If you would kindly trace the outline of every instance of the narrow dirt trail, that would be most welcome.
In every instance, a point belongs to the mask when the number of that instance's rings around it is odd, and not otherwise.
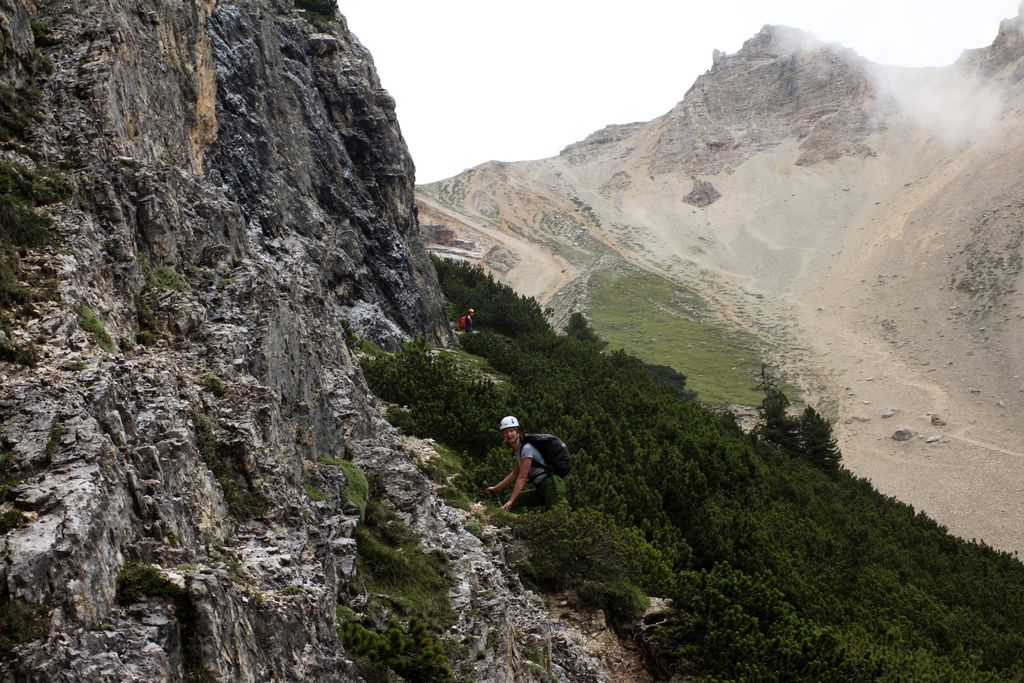
[[[477,235],[489,242],[488,247],[499,245],[520,256],[519,263],[501,278],[521,294],[535,298],[543,306],[559,291],[567,285],[577,274],[576,268],[566,260],[515,234],[496,228],[486,220],[471,215],[439,202],[431,196],[420,193],[418,199],[437,211],[457,218]]]

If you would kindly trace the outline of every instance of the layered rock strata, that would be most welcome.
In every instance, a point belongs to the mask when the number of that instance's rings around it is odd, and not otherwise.
[[[441,501],[373,402],[349,342],[355,334],[392,349],[415,335],[445,345],[451,335],[433,269],[419,236],[413,200],[414,168],[398,128],[392,98],[381,88],[369,55],[339,19],[302,13],[289,0],[259,0],[245,3],[126,0],[34,3],[1,1],[3,87],[15,89],[35,78],[40,90],[39,115],[24,139],[3,146],[0,159],[34,169],[61,169],[74,189],[74,199],[51,206],[53,242],[23,261],[56,274],[57,292],[14,321],[4,341],[34,347],[34,365],[0,363],[0,452],[7,495],[2,512],[21,517],[0,539],[0,602],[6,614],[20,613],[27,627],[1,666],[5,680],[88,681],[164,680],[291,681],[361,680],[336,633],[336,609],[357,570],[353,530],[360,521],[340,459],[349,459],[375,479],[409,525],[450,556],[460,617],[448,634],[473,657],[453,664],[457,673],[478,680],[601,680],[601,668],[520,584],[495,545],[484,546]],[[524,641],[537,638],[551,655],[549,671],[536,671],[520,656]],[[45,47],[33,41],[33,22],[49,36]]]

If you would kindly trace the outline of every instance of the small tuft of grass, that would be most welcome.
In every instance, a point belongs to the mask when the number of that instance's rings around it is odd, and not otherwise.
[[[60,447],[61,440],[65,433],[64,428],[58,424],[54,424],[51,429],[49,434],[47,443],[45,448],[45,452],[48,458],[52,458],[56,453]]]
[[[0,514],[0,536],[8,532],[23,525],[25,520],[23,515],[20,511],[13,509],[5,509]]]
[[[183,275],[174,268],[169,266],[153,266],[145,253],[137,252],[136,257],[142,270],[145,282],[145,288],[156,291],[186,291],[192,288]]]
[[[114,348],[113,339],[105,329],[98,316],[89,308],[81,303],[77,308],[80,328],[91,336],[93,343],[108,353],[113,352]]]
[[[47,633],[46,607],[9,599],[5,591],[0,597],[0,661],[8,661],[18,646],[43,637]]]
[[[326,495],[322,490],[309,483],[305,483],[305,490],[308,498],[313,501],[317,502],[326,500]]]
[[[226,393],[226,387],[222,380],[214,374],[208,373],[202,377],[201,382],[203,389],[217,397],[223,397]]]
[[[198,410],[193,416],[195,438],[195,442],[201,458],[210,470],[223,491],[225,504],[233,518],[239,521],[243,521],[257,517],[266,509],[267,501],[263,496],[251,489],[242,466],[233,460],[229,453],[222,453],[222,449],[215,436],[213,420]]]
[[[484,525],[482,520],[475,516],[470,516],[466,519],[465,524],[466,530],[478,538],[482,538],[484,531]]]
[[[0,360],[27,366],[28,367],[36,367],[39,361],[40,355],[38,347],[30,342],[20,344],[11,342],[0,342]]]
[[[341,323],[347,347],[351,349],[356,349],[359,343],[359,338],[348,320],[342,319]]]
[[[136,337],[137,343],[146,346],[153,346],[162,336],[155,310],[160,292],[168,291],[188,291],[192,288],[186,278],[174,268],[167,266],[153,266],[144,254],[138,252],[136,256],[143,272],[144,282],[142,292],[135,297],[136,315],[138,330]]]
[[[59,45],[61,41],[52,36],[49,26],[42,22],[34,20],[31,24],[35,46],[38,48],[49,47]]]
[[[339,466],[347,460],[336,458],[324,452],[319,458],[319,463],[324,465],[335,466]]]
[[[189,593],[164,577],[156,566],[144,563],[130,563],[122,567],[118,574],[117,581],[117,594],[119,602],[123,605],[135,603],[147,597],[158,597],[167,598],[176,604],[186,601]]]
[[[365,475],[358,466],[351,462],[343,460],[336,463],[341,468],[346,480],[346,486],[343,492],[345,499],[353,503],[358,507],[361,517],[365,515],[369,493],[369,483]]]
[[[172,267],[164,266],[160,266],[151,269],[145,273],[147,287],[148,286],[156,290],[169,291],[188,291],[192,288],[185,277]]]

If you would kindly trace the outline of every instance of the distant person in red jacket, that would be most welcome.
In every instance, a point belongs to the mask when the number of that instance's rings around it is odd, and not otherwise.
[[[474,330],[472,315],[476,312],[473,308],[469,308],[463,316],[459,320],[459,325],[460,329],[468,333],[472,334]]]

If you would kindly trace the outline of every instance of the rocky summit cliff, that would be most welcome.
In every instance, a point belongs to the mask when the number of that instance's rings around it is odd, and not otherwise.
[[[735,54],[714,53],[711,65],[670,112],[652,121],[610,126],[568,146],[555,158],[525,162],[490,162],[419,189],[423,226],[432,250],[485,265],[503,282],[550,305],[557,325],[579,309],[619,346],[678,348],[675,338],[659,339],[663,325],[653,323],[632,335],[620,325],[627,313],[637,322],[690,317],[749,336],[755,352],[834,422],[846,465],[887,493],[923,509],[962,537],[979,538],[1007,551],[1024,552],[1019,482],[1024,476],[1024,354],[1019,340],[1024,332],[1024,185],[1020,182],[1024,142],[1024,14],[994,25],[992,45],[966,51],[956,63],[942,68],[912,69],[872,64],[845,46],[826,44],[799,30],[767,25]],[[601,309],[621,282],[658,282],[650,291],[631,294],[627,311]],[[697,293],[696,315],[655,296],[656,287],[675,287],[677,301]],[[679,370],[696,379],[706,372],[699,354],[679,353]]]
[[[379,416],[351,342],[358,336],[390,349],[417,335],[443,346],[451,335],[432,265],[421,241],[413,198],[414,169],[395,118],[394,103],[379,83],[370,56],[339,18],[303,11],[288,0],[244,2],[0,0],[0,180],[3,184],[0,346],[0,518],[0,612],[3,680],[68,681],[360,681],[336,631],[338,606],[353,600],[356,551],[353,530],[361,521],[352,471],[362,471],[428,550],[441,550],[449,563],[458,622],[446,636],[463,649],[455,673],[476,680],[602,680],[602,665],[526,591],[505,562],[493,528],[473,536],[415,465],[414,450]],[[523,662],[524,645],[548,652],[547,672]]]

